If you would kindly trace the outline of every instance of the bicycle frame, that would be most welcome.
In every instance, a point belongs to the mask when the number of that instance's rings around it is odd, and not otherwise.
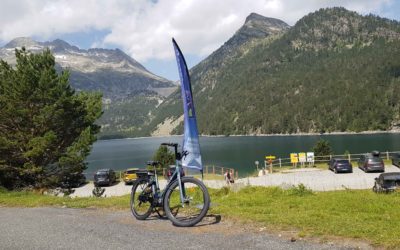
[[[157,198],[157,205],[162,207],[163,203],[165,194],[168,189],[177,178],[180,194],[180,198],[182,206],[183,206],[186,201],[186,196],[183,185],[181,180],[182,176],[181,175],[182,167],[179,163],[180,159],[180,155],[177,151],[177,144],[169,143],[162,143],[161,145],[171,146],[174,147],[175,151],[175,170],[173,174],[171,176],[165,188],[160,192],[160,190],[159,183],[155,164],[154,166],[153,164],[154,170],[154,180],[147,185],[151,185],[151,188],[155,198],[156,196]]]
[[[160,163],[156,161],[148,161],[150,169],[152,165],[154,170],[137,171],[137,180],[132,187],[130,203],[131,210],[134,217],[139,220],[144,220],[153,213],[156,212],[160,218],[168,217],[174,225],[187,227],[195,225],[202,220],[209,210],[210,202],[210,197],[207,188],[202,181],[192,177],[185,177],[181,163],[181,155],[177,151],[177,144],[168,143],[161,145],[173,146],[175,149],[175,169],[171,175],[164,189],[160,191],[158,176],[156,170]]]

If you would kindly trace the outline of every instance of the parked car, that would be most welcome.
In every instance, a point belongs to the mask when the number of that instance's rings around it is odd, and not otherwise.
[[[63,176],[63,178],[60,184],[61,187],[64,188],[77,188],[81,186],[86,183],[86,178],[84,174],[78,172],[76,173],[72,173],[68,175]]]
[[[394,191],[399,188],[400,188],[400,173],[398,172],[393,172],[391,173],[384,173],[379,175],[379,177],[375,178],[375,183],[372,189],[373,189],[374,192],[389,192]]]
[[[399,167],[400,167],[400,153],[397,153],[393,155],[392,158],[392,165]]]
[[[344,172],[352,173],[353,171],[352,164],[346,159],[341,159],[333,158],[328,162],[329,168],[329,169],[335,172],[335,173]]]
[[[175,165],[170,165],[165,174],[166,176],[164,177],[168,180],[171,180],[171,178],[175,172],[176,170],[176,169]],[[181,168],[180,171],[181,171],[181,175],[182,177],[185,176],[185,172],[183,168]],[[175,175],[174,180],[176,177]]]
[[[94,185],[97,186],[106,185],[111,186],[116,180],[116,176],[114,170],[110,169],[101,169],[97,171],[94,176]]]
[[[374,152],[364,155],[362,155],[358,161],[358,167],[364,171],[365,172],[383,172],[385,171],[384,164],[383,160],[379,157],[379,152],[377,151],[372,151]]]
[[[136,174],[138,170],[138,168],[130,168],[126,170],[125,169],[123,176],[123,180],[127,186],[127,184],[132,184],[137,178],[137,174]]]

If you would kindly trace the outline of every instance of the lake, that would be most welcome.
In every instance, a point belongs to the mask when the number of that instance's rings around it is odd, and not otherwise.
[[[400,151],[400,134],[385,133],[385,134],[332,135],[313,135],[291,136],[241,136],[219,137],[200,137],[203,165],[227,167],[237,169],[242,177],[254,171],[255,167],[254,161],[258,160],[262,164],[266,155],[273,155],[283,158],[289,158],[289,154],[293,152],[304,152],[309,151],[315,144],[321,138],[329,141],[335,154],[343,154],[346,150],[353,154],[368,152],[375,150],[383,151]],[[162,142],[175,142],[181,145],[182,141],[182,136],[173,136],[169,137],[143,138],[108,140],[97,141],[93,146],[92,152],[87,159],[89,169],[85,171],[90,178],[97,169],[104,168],[111,168],[115,170],[122,170],[128,168],[135,167],[144,168],[146,162],[151,159],[154,153]]]

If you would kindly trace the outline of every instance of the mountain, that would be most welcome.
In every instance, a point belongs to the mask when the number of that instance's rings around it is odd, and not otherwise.
[[[156,75],[150,72],[142,65],[119,49],[108,49],[96,48],[85,50],[69,44],[62,40],[58,39],[51,42],[38,42],[26,37],[14,39],[0,49],[0,58],[12,64],[15,64],[15,48],[25,47],[29,51],[33,53],[37,53],[47,48],[51,50],[55,58],[57,66],[59,70],[68,69],[70,72],[70,84],[78,91],[99,91],[103,93],[104,113],[99,122],[102,127],[102,136],[110,137],[121,136],[137,136],[142,135],[138,127],[143,126],[151,119],[151,112],[171,93],[178,87],[172,82]]]
[[[169,88],[174,89],[175,85],[170,81],[155,75],[148,70],[135,60],[118,49],[111,50],[107,49],[96,48],[85,50],[73,46],[62,40],[58,39],[51,42],[36,42],[29,38],[22,37],[14,39],[0,49],[0,58],[12,63],[15,63],[14,49],[24,47],[29,51],[35,53],[47,48],[51,50],[55,56],[56,62],[61,68],[70,70],[71,74],[70,81],[73,87],[78,90],[92,90],[101,91],[104,97],[113,100],[124,99],[130,95],[138,92],[147,90],[156,92],[162,94]]]
[[[226,75],[225,69],[230,65],[240,60],[243,56],[247,54],[249,49],[260,43],[268,43],[280,36],[290,28],[288,24],[278,19],[265,17],[255,13],[251,13],[246,19],[242,27],[226,42],[222,46],[201,62],[190,70],[192,85],[195,101],[197,104],[199,99],[205,102],[213,98],[213,92],[216,86]],[[159,107],[155,112],[155,117],[149,125],[144,128],[149,135],[164,135],[181,133],[183,126],[182,106],[179,89],[169,96]],[[202,113],[201,108],[201,104],[196,105],[197,113]]]
[[[211,135],[226,134],[281,134],[343,131],[341,132],[377,130],[395,130],[400,128],[400,100],[397,96],[400,90],[400,26],[399,22],[372,15],[363,16],[343,8],[336,7],[319,10],[302,18],[291,28],[281,21],[252,14],[247,18],[245,23],[226,43],[204,60],[190,70],[200,133]],[[178,90],[168,97],[154,112],[155,117],[146,129],[151,134],[171,133],[182,133],[182,108]]]

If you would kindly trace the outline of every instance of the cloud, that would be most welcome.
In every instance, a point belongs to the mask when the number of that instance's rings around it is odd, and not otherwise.
[[[332,0],[328,1],[312,0],[305,1],[291,0],[256,0],[248,1],[226,0],[162,0],[156,1],[140,0],[4,0],[0,4],[0,41],[5,42],[20,36],[29,36],[40,37],[44,40],[62,34],[99,30],[110,30],[110,32],[101,39],[97,39],[93,46],[110,45],[118,46],[136,59],[143,62],[150,59],[163,59],[167,60],[173,58],[171,46],[171,37],[175,37],[185,54],[190,54],[198,56],[206,56],[223,44],[243,23],[247,15],[254,12],[267,16],[278,18],[292,25],[300,18],[308,13],[323,7],[341,6],[365,14],[371,12],[378,14],[383,13],[383,8],[391,5],[393,1],[387,0]]]

